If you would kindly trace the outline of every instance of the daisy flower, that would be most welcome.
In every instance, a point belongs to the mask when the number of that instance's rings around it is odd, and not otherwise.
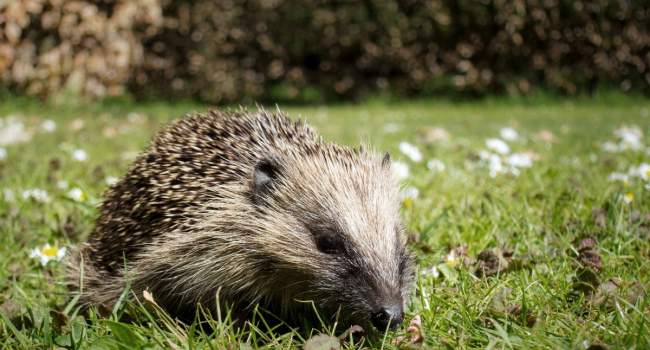
[[[22,198],[25,200],[33,199],[37,202],[42,203],[48,203],[50,200],[49,196],[46,190],[36,188],[34,189],[28,189],[23,191],[22,194]]]
[[[519,136],[518,132],[514,129],[510,127],[505,127],[507,128],[502,128],[500,131],[500,135],[502,139],[509,141],[513,141],[518,140]]]
[[[56,185],[58,189],[65,190],[69,188],[69,183],[65,180],[59,180]]]
[[[46,119],[48,120],[44,120],[41,124],[41,128],[44,132],[49,133],[53,132],[55,131],[57,127],[56,123],[52,120],[50,119]]]
[[[437,159],[432,159],[427,162],[427,168],[434,171],[438,172],[442,172],[446,169],[445,165],[441,160]]]
[[[500,139],[496,138],[491,138],[486,140],[486,144],[487,148],[497,153],[504,155],[510,153],[510,148],[507,143]]]
[[[67,197],[77,202],[82,202],[86,200],[87,198],[86,194],[80,189],[78,188],[73,188],[67,193]]]
[[[608,179],[610,181],[620,181],[624,183],[628,183],[629,181],[629,175],[624,173],[616,172],[609,174]]]
[[[635,195],[634,197],[634,193],[630,192],[627,192],[623,197],[623,201],[627,204],[629,204],[633,202]]]
[[[46,266],[50,261],[59,261],[65,256],[66,252],[66,247],[51,246],[50,244],[46,244],[39,248],[35,248],[30,251],[29,256],[39,260],[42,266]]]
[[[113,176],[108,176],[105,178],[105,182],[108,186],[112,186],[118,182],[118,178]]]
[[[399,147],[400,151],[403,153],[414,162],[418,162],[422,161],[422,155],[419,149],[415,146],[407,142],[400,142]]]
[[[72,151],[72,158],[77,161],[82,162],[86,161],[88,157],[87,153],[85,150],[81,149],[76,149]]]
[[[7,202],[13,202],[15,199],[15,194],[13,190],[9,188],[4,188],[2,193],[3,193],[4,200]]]
[[[414,200],[418,198],[419,194],[419,190],[414,187],[410,186],[405,188],[400,192],[400,197],[401,201],[408,200],[406,199]]]
[[[396,177],[397,179],[402,180],[408,178],[410,175],[410,170],[408,164],[405,163],[400,161],[393,161],[391,167],[392,171]]]
[[[614,135],[618,137],[620,141],[621,146],[625,149],[639,150],[643,147],[642,140],[643,134],[641,130],[638,126],[624,126],[614,131]]]
[[[532,157],[530,154],[526,153],[514,153],[507,158],[506,161],[510,166],[520,168],[528,168],[532,167],[533,161]]]
[[[644,163],[643,163],[638,166],[630,169],[630,175],[638,177],[644,180],[650,180],[650,164]]]
[[[450,253],[445,256],[444,261],[448,266],[452,268],[457,267],[460,263],[460,257],[457,255],[456,250],[451,250]]]
[[[386,123],[383,128],[385,133],[395,133],[401,129],[401,125],[396,123]]]
[[[17,117],[13,116],[9,116],[6,118],[0,118],[0,145],[8,145],[26,142],[30,140],[32,136],[30,132],[28,132],[23,123]]]

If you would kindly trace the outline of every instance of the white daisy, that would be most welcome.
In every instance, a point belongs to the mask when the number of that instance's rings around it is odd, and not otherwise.
[[[486,140],[486,144],[487,148],[491,150],[500,154],[506,154],[510,153],[510,148],[507,143],[500,139],[496,138],[491,138]]]
[[[629,175],[624,173],[616,172],[609,174],[608,179],[610,181],[620,181],[625,183],[629,182]]]
[[[85,150],[81,149],[76,149],[72,151],[72,158],[77,161],[82,162],[86,161],[88,157],[87,153]]]
[[[403,201],[409,199],[414,200],[418,198],[419,196],[419,190],[412,186],[411,186],[404,188],[400,193],[400,200]]]
[[[408,178],[410,175],[410,170],[408,164],[405,163],[400,161],[393,161],[391,165],[391,169],[397,179],[402,180]]]
[[[45,190],[36,188],[34,189],[28,189],[23,191],[22,194],[22,198],[25,200],[33,199],[37,202],[42,203],[48,203],[50,200],[48,193]]]
[[[13,190],[9,188],[4,188],[3,191],[3,197],[6,202],[14,202],[15,200],[15,194]]]
[[[643,134],[641,130],[638,126],[624,126],[614,131],[614,135],[620,139],[620,145],[625,149],[638,150],[643,147],[642,140]]]
[[[431,267],[423,270],[422,273],[425,276],[430,276],[436,279],[440,277],[440,273],[438,268],[436,267],[438,266],[433,266]]]
[[[500,174],[506,173],[508,171],[504,165],[500,156],[496,154],[483,150],[479,152],[480,158],[487,164],[489,171],[490,177],[495,177]]]
[[[399,147],[400,151],[403,153],[413,161],[418,162],[422,161],[422,155],[419,149],[415,146],[407,142],[400,142]]]
[[[42,266],[47,265],[51,261],[59,261],[65,256],[66,252],[66,248],[64,247],[51,246],[50,244],[45,244],[44,246],[39,248],[35,248],[29,252],[29,257],[39,259]]]
[[[69,183],[65,180],[59,180],[56,185],[58,189],[64,190],[69,188]]]
[[[53,132],[55,131],[57,127],[56,123],[52,120],[50,119],[46,119],[48,120],[44,120],[41,124],[41,128],[44,132],[49,133]]]
[[[612,153],[621,151],[622,150],[619,146],[619,145],[613,142],[609,141],[605,142],[601,145],[601,146],[604,151],[608,152],[612,152]]]
[[[86,194],[80,189],[78,188],[73,188],[67,193],[67,197],[73,200],[78,202],[82,202],[86,200],[87,198]]]
[[[514,129],[510,127],[505,127],[507,128],[502,128],[500,131],[500,137],[508,141],[513,141],[518,140],[519,136],[518,132]]]
[[[6,118],[0,118],[0,145],[8,145],[25,142],[29,141],[32,137],[31,133],[27,131],[24,124],[17,117],[13,116],[9,116]]]
[[[401,125],[396,123],[386,123],[383,128],[384,132],[387,133],[394,133],[400,130],[401,129]]]
[[[118,178],[113,176],[108,176],[105,178],[105,182],[108,186],[112,186],[118,182]]]
[[[511,166],[517,168],[528,168],[532,167],[533,161],[532,157],[530,154],[524,153],[515,153],[507,157],[506,162]]]
[[[439,172],[444,172],[446,168],[444,163],[441,160],[437,159],[432,159],[427,162],[427,168],[434,171]]]
[[[644,163],[643,163],[639,165],[639,166],[631,168],[629,172],[631,174],[630,175],[638,177],[646,181],[650,180],[650,164]]]

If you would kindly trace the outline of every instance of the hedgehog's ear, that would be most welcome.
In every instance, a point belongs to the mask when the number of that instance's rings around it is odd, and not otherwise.
[[[252,187],[253,201],[257,204],[262,203],[264,198],[271,188],[272,184],[278,178],[278,168],[277,163],[272,159],[263,159],[256,164],[253,171]]]
[[[390,154],[387,152],[386,152],[382,160],[382,166],[387,169],[389,168],[391,160]]]

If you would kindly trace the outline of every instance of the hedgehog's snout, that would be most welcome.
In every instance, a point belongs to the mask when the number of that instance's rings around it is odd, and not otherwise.
[[[393,330],[403,322],[404,318],[404,314],[403,307],[399,304],[391,304],[382,307],[378,310],[372,314],[371,319],[372,325],[380,331],[384,331],[387,329]]]

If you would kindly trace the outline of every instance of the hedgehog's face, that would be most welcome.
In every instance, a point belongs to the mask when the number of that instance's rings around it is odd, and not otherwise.
[[[300,291],[289,289],[293,299],[312,300],[323,310],[349,323],[362,324],[372,323],[378,330],[393,329],[403,321],[405,304],[409,293],[413,273],[411,258],[404,245],[403,231],[399,216],[399,203],[397,195],[397,186],[390,173],[388,158],[382,159],[372,154],[352,153],[342,155],[322,154],[288,161],[281,159],[261,161],[255,169],[253,181],[253,200],[269,217],[273,216],[287,226],[284,231],[282,244],[272,244],[274,252],[269,252],[276,267],[283,274],[305,279]]]

